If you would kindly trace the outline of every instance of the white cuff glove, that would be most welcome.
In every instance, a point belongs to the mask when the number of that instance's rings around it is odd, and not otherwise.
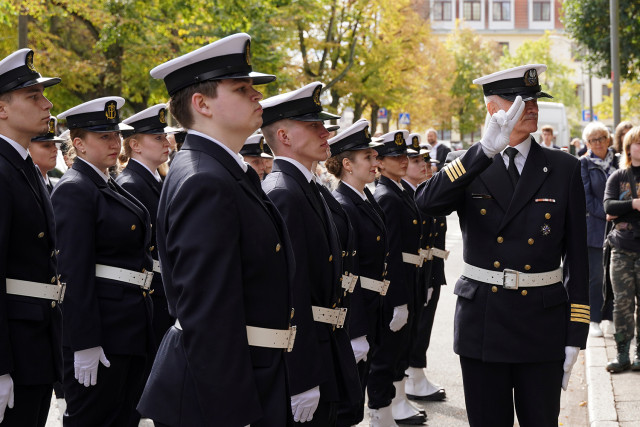
[[[565,349],[565,356],[566,354],[565,360],[563,366],[564,373],[562,381],[562,389],[566,391],[568,384],[572,368],[576,362],[579,354],[580,348],[578,347],[567,346]]]
[[[393,317],[389,325],[390,329],[394,332],[398,331],[407,324],[408,318],[408,304],[403,304],[405,305],[398,306],[394,308]]]
[[[433,292],[433,288],[428,288],[427,293],[427,298],[425,303],[424,306],[427,306],[429,303],[432,297]]]
[[[291,396],[291,405],[294,421],[302,423],[312,420],[314,414],[319,404],[320,394],[319,385],[313,388],[297,395]]]
[[[355,357],[356,363],[367,360],[367,355],[370,347],[365,335],[351,340],[351,344],[353,352]]]
[[[74,352],[74,367],[75,371],[74,375],[78,382],[86,387],[90,385],[96,385],[98,373],[98,366],[100,362],[107,368],[111,365],[107,359],[101,346],[91,348]]]
[[[10,374],[0,375],[0,424],[3,420],[6,407],[10,408],[14,408],[14,398],[13,381]]]
[[[506,148],[509,144],[510,135],[515,125],[522,115],[525,105],[520,96],[517,96],[512,105],[506,113],[502,110],[497,111],[491,117],[480,142],[483,150],[487,157],[492,158],[497,154]]]

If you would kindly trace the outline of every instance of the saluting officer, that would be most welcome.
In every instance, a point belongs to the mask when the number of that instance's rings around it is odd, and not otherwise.
[[[32,158],[44,182],[49,194],[53,191],[53,184],[48,176],[48,172],[56,168],[58,149],[65,140],[56,136],[57,122],[57,118],[52,116],[49,121],[48,130],[46,134],[32,138],[29,148],[29,154]]]
[[[43,94],[44,88],[60,83],[60,78],[42,78],[33,65],[34,51],[22,48],[0,61],[0,284],[0,391],[0,421],[3,426],[45,426],[50,403],[53,382],[62,380],[61,335],[61,314],[57,301],[63,298],[57,275],[54,216],[48,192],[27,150],[32,138],[47,132],[52,104]]]
[[[158,208],[157,235],[163,279],[170,312],[177,320],[164,337],[139,405],[141,414],[153,419],[156,426],[286,426],[288,398],[284,355],[294,344],[290,298],[291,271],[294,266],[286,228],[277,211],[261,189],[257,174],[242,161],[238,153],[247,139],[262,123],[261,95],[252,85],[274,82],[275,76],[253,72],[251,67],[250,36],[239,32],[151,69],[151,77],[163,79],[171,98],[170,111],[188,132],[185,142],[173,161],[163,187]]]
[[[340,242],[331,213],[314,179],[312,162],[325,160],[328,156],[328,133],[322,121],[340,117],[323,111],[320,99],[322,84],[317,81],[297,90],[269,98],[262,103],[264,109],[262,131],[275,156],[273,170],[263,182],[263,187],[283,216],[290,233],[296,262],[296,285],[294,305],[299,318],[298,331],[305,336],[289,356],[289,386],[292,394],[291,407],[294,421],[325,427],[335,425],[337,404],[341,401],[359,402],[360,388],[355,360],[344,325],[346,309],[342,308],[343,292],[340,279],[343,273]]]
[[[474,80],[474,84],[482,84],[491,119],[480,142],[473,145],[463,156],[452,161],[416,192],[416,199],[421,209],[431,215],[446,215],[457,209],[463,234],[464,262],[463,274],[456,284],[454,292],[458,297],[455,321],[454,351],[460,355],[468,417],[472,426],[512,426],[514,402],[520,426],[557,426],[561,387],[566,389],[571,369],[581,348],[585,347],[589,325],[588,272],[583,263],[587,257],[586,240],[585,201],[579,161],[563,151],[540,147],[529,134],[536,130],[538,113],[537,98],[550,96],[541,91],[538,77],[547,67],[537,64],[512,68]]]
[[[263,180],[265,175],[265,159],[273,159],[273,156],[265,152],[264,136],[261,134],[257,134],[249,136],[239,153],[244,159],[256,172],[261,180]]]
[[[377,391],[375,400],[370,397],[369,408],[382,409],[390,403],[393,416],[397,423],[422,424],[426,421],[426,413],[413,406],[405,395],[405,371],[409,365],[409,355],[414,337],[412,333],[418,304],[422,305],[424,300],[418,303],[417,289],[424,257],[421,251],[422,224],[419,211],[412,197],[402,186],[402,178],[406,175],[408,166],[408,154],[417,152],[407,148],[408,130],[399,130],[381,136],[382,145],[377,148],[381,176],[375,190],[374,197],[384,212],[385,222],[389,240],[389,280],[393,284],[391,288],[393,293],[397,292],[396,305],[385,310],[385,321],[389,323],[390,328],[385,330],[383,337],[384,348],[378,358],[373,358],[370,388],[374,387],[374,377],[376,388],[386,387],[386,389]],[[377,370],[392,375],[393,385],[390,389],[386,381],[378,385]]]

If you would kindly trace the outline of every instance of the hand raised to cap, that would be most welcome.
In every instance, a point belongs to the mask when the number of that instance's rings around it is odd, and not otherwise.
[[[508,146],[511,132],[520,118],[524,110],[525,104],[522,100],[522,96],[517,96],[512,105],[507,112],[500,110],[492,115],[481,141],[484,153],[491,158]]]

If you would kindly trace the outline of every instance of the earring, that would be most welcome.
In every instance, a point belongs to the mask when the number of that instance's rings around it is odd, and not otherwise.
[[[354,173],[350,170],[349,173],[350,174]]]
[[[86,150],[82,150],[82,152],[81,150],[82,154],[86,154]]]

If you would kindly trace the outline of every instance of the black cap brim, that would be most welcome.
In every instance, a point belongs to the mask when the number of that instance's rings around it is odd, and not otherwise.
[[[41,142],[46,142],[51,141],[57,143],[55,144],[61,143],[66,141],[66,140],[57,136],[53,137],[48,137],[38,136],[40,137],[32,138],[31,141],[36,143]]]
[[[517,96],[522,96],[523,103],[534,99],[543,98],[549,98],[553,99],[554,97],[544,92],[538,92],[534,94],[530,93],[520,93],[504,95],[497,95],[502,98],[511,102],[514,102]]]
[[[218,77],[212,80],[237,79],[252,79],[252,85],[261,85],[270,83],[276,80],[277,77],[274,75],[266,74],[253,71],[247,74],[243,73],[235,74],[223,76]]]
[[[123,123],[118,123],[116,124],[111,124],[94,126],[86,127],[79,127],[85,130],[96,133],[120,132],[125,132],[134,130],[134,128],[130,126]]]
[[[315,113],[310,113],[298,116],[293,117],[289,117],[289,119],[297,121],[312,122],[331,120],[336,119],[340,119],[341,116],[329,113],[324,111],[322,111]]]
[[[42,84],[45,88],[59,84],[61,81],[61,79],[57,77],[42,77],[35,79],[24,82],[21,84],[8,90],[7,92],[22,89],[28,87],[34,86],[40,84]]]

